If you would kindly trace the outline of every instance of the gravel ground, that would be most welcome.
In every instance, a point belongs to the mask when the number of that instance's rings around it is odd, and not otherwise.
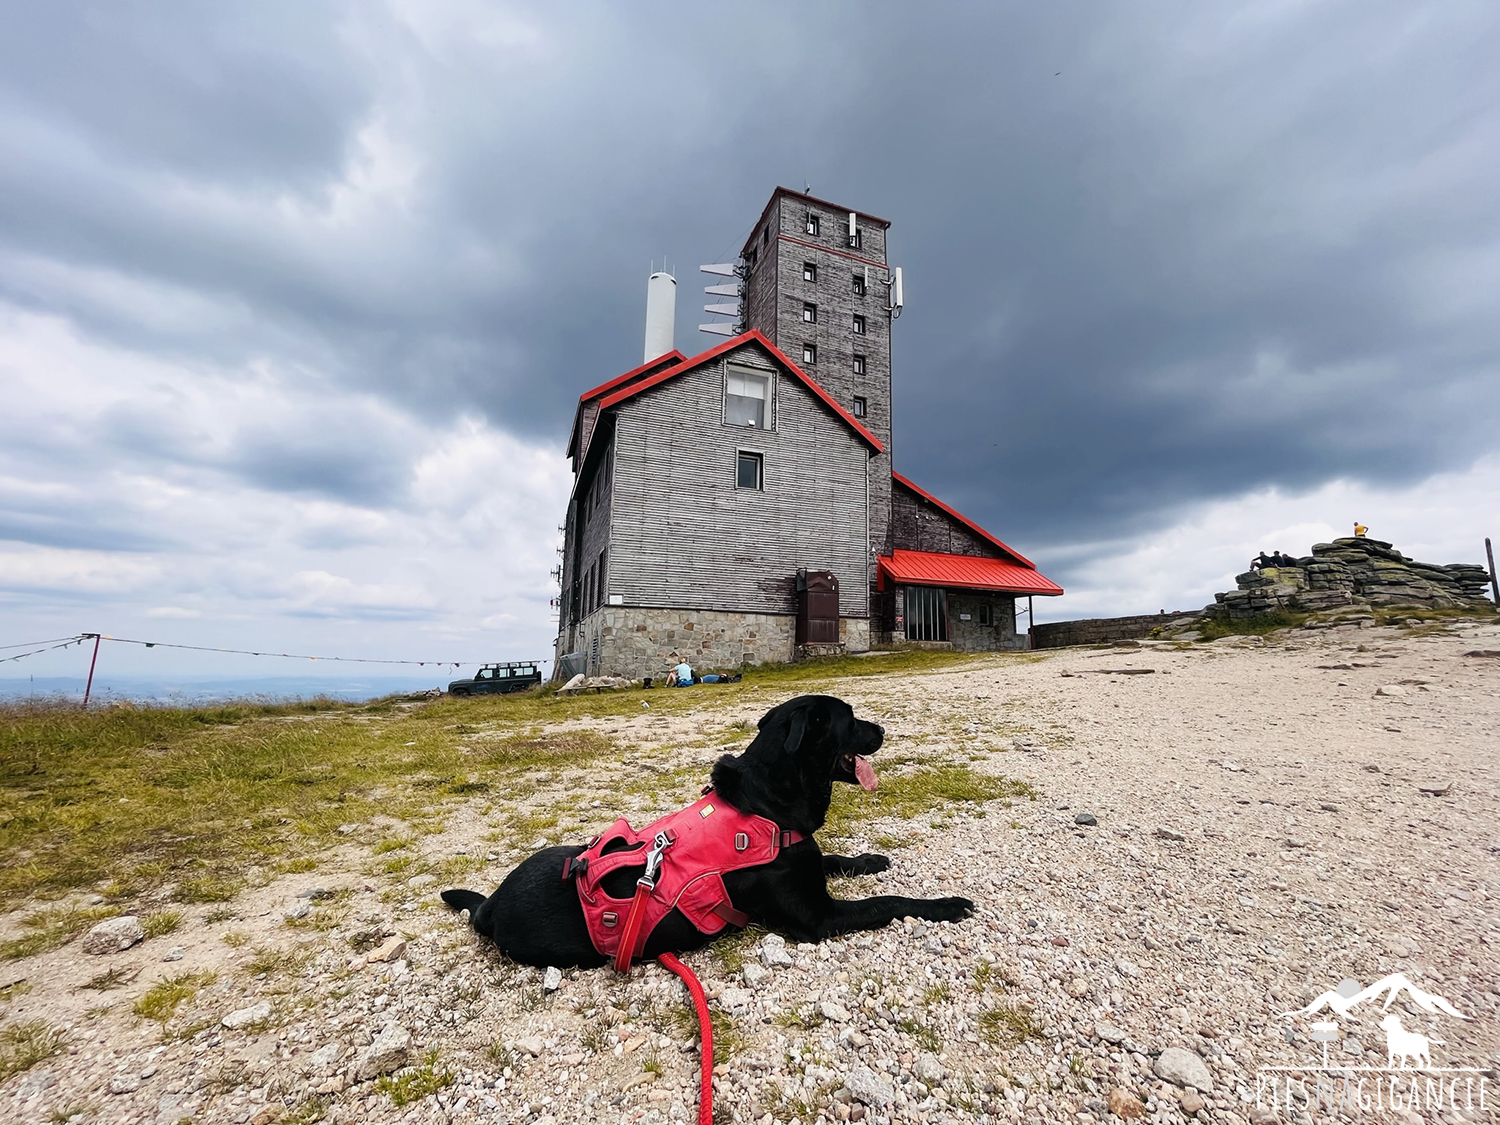
[[[1500,896],[1500,659],[1464,655],[1500,646],[1500,628],[1474,625],[1418,631],[1332,629],[1278,638],[998,657],[956,671],[849,679],[833,689],[888,729],[883,761],[949,762],[1033,783],[1037,798],[931,809],[917,818],[866,821],[857,837],[824,847],[891,854],[889,873],[839,883],[837,893],[967,894],[980,910],[961,925],[905,923],[813,947],[762,934],[689,957],[725,1022],[715,1088],[720,1121],[1095,1122],[1113,1117],[1260,1125],[1255,1068],[1306,1065],[1321,1049],[1295,1010],[1348,977],[1364,985],[1398,971],[1471,1019],[1430,1015],[1403,994],[1393,1007],[1409,1029],[1437,1038],[1436,1063],[1488,1069],[1487,1108],[1403,1115],[1452,1123],[1495,1118],[1500,1102],[1496,898]],[[9,1029],[37,1019],[68,1034],[66,1050],[0,1083],[0,1119],[18,1121],[201,1122],[684,1122],[696,1118],[696,1036],[679,982],[658,967],[545,975],[505,963],[437,902],[438,883],[371,872],[371,847],[390,824],[348,825],[348,846],[308,874],[278,878],[217,911],[194,906],[181,929],[114,953],[86,955],[80,943],[0,969],[0,1018]],[[705,737],[781,701],[776,692],[725,713],[707,692],[701,715],[599,720],[595,726],[635,745],[624,762],[603,771],[535,775],[532,807],[563,810],[543,836],[581,840],[622,813],[649,818],[691,798],[719,752]],[[476,799],[418,845],[431,858],[464,853],[484,862],[467,884],[488,889],[533,841],[493,839],[498,817]],[[1330,1057],[1352,1066],[1384,1063],[1378,1000],[1356,1009]],[[164,1025],[131,1011],[150,985],[172,976],[214,972]],[[119,988],[84,987],[116,969]]]

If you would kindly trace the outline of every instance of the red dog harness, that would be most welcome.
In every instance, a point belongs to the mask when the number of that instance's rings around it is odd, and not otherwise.
[[[678,909],[703,934],[717,934],[726,924],[747,925],[749,918],[733,906],[721,876],[726,872],[772,863],[782,849],[806,838],[799,832],[783,830],[767,818],[746,814],[719,800],[710,788],[697,802],[636,831],[622,818],[577,856],[566,860],[562,878],[575,880],[591,941],[602,956],[614,958],[616,970],[627,971],[632,960],[639,957],[652,931],[671,910]],[[633,899],[617,899],[606,894],[601,884],[605,876],[620,868],[644,865]]]

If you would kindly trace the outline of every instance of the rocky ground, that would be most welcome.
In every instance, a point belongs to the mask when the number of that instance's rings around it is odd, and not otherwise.
[[[1271,1120],[1256,1100],[1258,1066],[1307,1066],[1319,1053],[1307,1016],[1285,1016],[1349,977],[1363,986],[1397,971],[1470,1019],[1428,1014],[1404,993],[1392,1005],[1408,1029],[1446,1041],[1432,1050],[1439,1065],[1472,1067],[1489,1082],[1487,1107],[1426,1113],[1427,1120],[1480,1121],[1500,1111],[1500,936],[1495,903],[1500,894],[1500,658],[1464,654],[1500,649],[1500,628],[1474,625],[1406,630],[1348,628],[1257,638],[987,658],[951,672],[849,679],[835,690],[887,728],[886,777],[942,763],[1030,782],[1037,797],[945,802],[866,822],[834,848],[890,854],[890,872],[840,883],[837,893],[968,894],[980,910],[961,925],[909,922],[813,947],[756,934],[688,957],[713,997],[723,1048],[714,1083],[720,1121],[1102,1121],[1112,1116],[1239,1125]],[[226,906],[191,906],[172,931],[134,942],[131,930],[58,950],[0,966],[0,1017],[13,1052],[44,1025],[66,1037],[63,1050],[0,1083],[0,1119],[22,1122],[687,1121],[696,1116],[696,1035],[679,982],[658,967],[545,974],[505,963],[441,906],[431,874],[409,880],[372,864],[372,845],[399,825],[348,824],[347,845],[306,873],[269,880]],[[706,690],[701,714],[584,720],[634,745],[625,760],[600,771],[540,771],[527,782],[538,838],[581,840],[622,812],[647,819],[690,799],[723,745],[712,744],[727,722],[749,723],[788,692],[740,695],[731,714]],[[498,838],[494,810],[478,797],[414,845],[434,859],[466,853],[483,866],[465,882],[487,890],[533,842]],[[1333,1062],[1378,1066],[1386,1058],[1378,998],[1355,1010],[1330,1052]]]

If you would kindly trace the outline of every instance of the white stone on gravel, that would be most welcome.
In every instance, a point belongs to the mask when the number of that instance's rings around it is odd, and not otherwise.
[[[82,948],[85,953],[99,955],[120,952],[142,941],[145,937],[144,930],[138,918],[132,915],[126,915],[100,922],[89,930],[82,940]]]
[[[389,938],[376,948],[370,951],[366,956],[367,963],[388,963],[398,961],[406,955],[407,942],[398,936],[394,936]]]
[[[1117,1045],[1122,1044],[1128,1037],[1128,1033],[1115,1025],[1105,1022],[1101,1022],[1096,1025],[1095,1034],[1103,1041]]]
[[[742,972],[742,976],[746,985],[753,988],[762,983],[770,974],[768,969],[757,963],[751,962],[744,965]]]
[[[533,1057],[540,1056],[545,1048],[544,1041],[539,1037],[533,1036],[520,1039],[515,1044],[516,1049]]]
[[[854,1068],[848,1075],[844,1082],[853,1098],[867,1106],[879,1109],[890,1105],[894,1100],[894,1091],[891,1081],[878,1075],[866,1065]]]
[[[343,1052],[342,1046],[337,1043],[329,1043],[315,1050],[309,1057],[310,1064],[316,1070],[327,1070],[337,1063]]]
[[[821,1013],[825,1019],[839,1023],[847,1023],[851,1017],[849,1011],[841,1005],[832,1001],[823,1001],[820,1005]]]
[[[718,999],[720,1006],[728,1011],[739,1011],[747,1009],[754,1003],[754,995],[746,989],[732,987],[728,987],[723,990]]]
[[[777,934],[768,934],[761,942],[759,954],[763,964],[769,967],[787,967],[793,964],[792,959],[786,948],[785,940]]]
[[[288,920],[298,920],[306,917],[310,912],[311,908],[309,903],[304,900],[297,901],[285,911],[284,918]]]
[[[930,1052],[923,1052],[917,1059],[913,1067],[913,1072],[916,1077],[930,1086],[936,1086],[941,1083],[945,1075],[944,1069],[936,1055]]]
[[[250,1006],[229,1012],[220,1020],[223,1027],[233,1030],[240,1029],[253,1024],[262,1023],[268,1020],[272,1013],[272,1007],[269,1001],[262,1000]]]
[[[1213,1090],[1213,1079],[1205,1062],[1197,1054],[1178,1047],[1170,1047],[1162,1051],[1156,1062],[1154,1068],[1156,1075],[1166,1081],[1185,1088],[1190,1087],[1206,1092]]]
[[[437,880],[435,876],[426,873],[414,876],[407,881],[408,886],[414,888],[421,888],[435,884]]]
[[[108,1087],[109,1093],[118,1095],[132,1093],[140,1089],[142,1081],[137,1073],[120,1073],[111,1078]]]
[[[364,1081],[398,1069],[406,1063],[411,1041],[411,1034],[400,1025],[392,1023],[383,1027],[370,1044],[360,1049],[356,1058],[354,1071],[356,1080]]]
[[[165,962],[174,962],[182,959],[186,955],[182,946],[174,946],[161,958]]]
[[[555,992],[560,988],[563,977],[561,970],[557,967],[549,966],[545,971],[543,979],[543,987],[545,992]]]

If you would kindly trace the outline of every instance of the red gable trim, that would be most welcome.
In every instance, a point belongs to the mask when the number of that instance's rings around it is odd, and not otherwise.
[[[663,367],[682,362],[686,358],[677,348],[610,380],[580,395],[566,449],[565,456],[574,456],[584,406],[591,400],[635,379],[643,377]]]
[[[832,411],[878,454],[883,450],[882,444],[818,384],[796,365],[758,330],[752,330],[731,339],[681,363],[630,384],[604,398],[599,405],[601,411],[611,408],[670,379],[700,367],[725,354],[753,342],[762,345],[787,372],[797,379]]]
[[[897,549],[891,555],[878,557],[880,585],[884,589],[886,577],[904,584],[944,586],[1046,596],[1062,595],[1063,589],[1031,567],[1018,565],[991,558],[903,550]]]
[[[894,480],[935,506],[1025,566],[1035,570],[1033,563],[988,532],[930,494],[900,474],[893,471],[892,476]]]

